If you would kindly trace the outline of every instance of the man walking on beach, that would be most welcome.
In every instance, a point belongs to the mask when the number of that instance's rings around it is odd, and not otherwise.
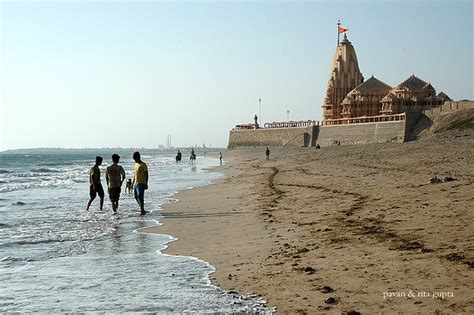
[[[140,206],[141,214],[142,215],[146,214],[146,211],[144,209],[144,193],[147,188],[148,190],[148,169],[147,164],[142,161],[140,157],[140,152],[136,152],[132,155],[135,162],[133,183],[134,185],[134,194],[135,198]]]
[[[102,163],[103,159],[101,156],[96,156],[96,160],[95,165],[91,167],[89,176],[90,182],[90,199],[88,202],[86,210],[89,210],[90,206],[92,202],[96,197],[97,193],[99,195],[100,201],[100,210],[104,209],[103,208],[104,195],[104,191],[100,181],[100,171],[99,167]]]
[[[266,160],[267,160],[271,159],[269,158],[270,156],[270,150],[267,146],[266,148],[266,152],[265,150],[266,156]]]
[[[118,213],[117,212],[119,199],[120,198],[121,188],[122,184],[126,177],[125,172],[122,166],[118,165],[119,159],[120,161],[120,156],[116,154],[113,154],[112,157],[113,164],[106,169],[106,180],[108,187],[109,196],[114,214]]]

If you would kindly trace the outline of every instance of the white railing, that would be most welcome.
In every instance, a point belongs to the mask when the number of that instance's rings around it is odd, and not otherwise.
[[[287,128],[302,127],[317,126],[319,125],[319,121],[313,120],[306,120],[302,121],[296,121],[278,122],[266,123],[264,124],[264,128]]]

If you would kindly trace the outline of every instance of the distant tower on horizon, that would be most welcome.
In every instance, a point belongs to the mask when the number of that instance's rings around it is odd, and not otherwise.
[[[342,41],[338,42],[332,64],[332,69],[329,78],[326,94],[323,105],[323,120],[336,119],[343,118],[342,113],[342,102],[348,93],[360,84],[364,82],[364,77],[360,71],[356,54],[354,47],[348,39],[345,33]],[[344,32],[347,30],[342,28],[338,22],[338,32]]]

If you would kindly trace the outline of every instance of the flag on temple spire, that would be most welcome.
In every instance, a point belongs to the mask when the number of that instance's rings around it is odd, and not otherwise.
[[[347,31],[348,29],[338,26],[338,33],[343,33]]]

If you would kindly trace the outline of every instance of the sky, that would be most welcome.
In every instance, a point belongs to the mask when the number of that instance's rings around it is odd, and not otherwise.
[[[348,30],[347,35],[355,48],[361,71],[366,79],[372,75],[393,87],[413,74],[432,84],[437,91],[443,91],[453,99],[473,99],[473,1],[200,1],[0,1],[0,151],[9,149],[47,147],[79,148],[114,147],[155,148],[166,143],[169,134],[173,146],[203,145],[221,147],[227,146],[229,130],[237,124],[252,122],[255,114],[260,115],[259,102],[261,98],[261,122],[292,120],[321,120],[323,102],[337,40],[337,19]]]

